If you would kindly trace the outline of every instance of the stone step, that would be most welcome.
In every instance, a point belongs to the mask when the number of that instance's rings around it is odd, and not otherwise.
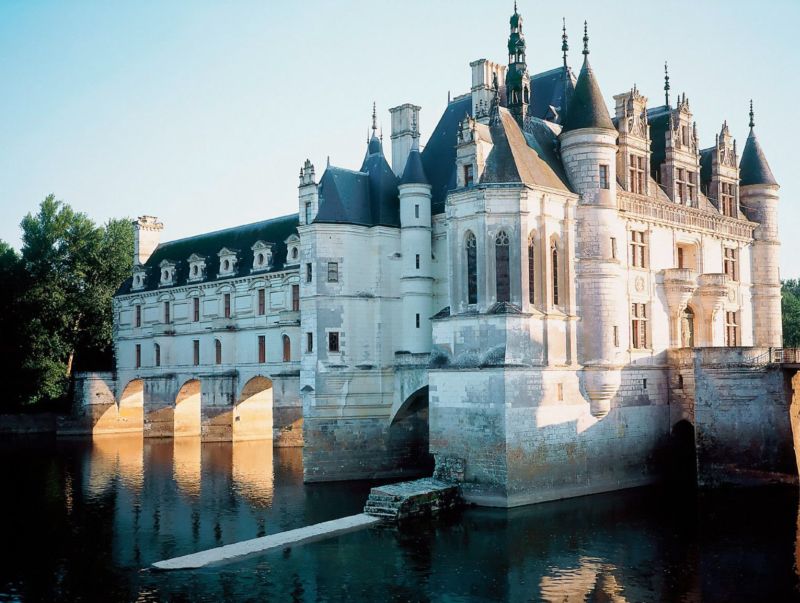
[[[434,515],[442,511],[454,508],[460,505],[462,501],[459,487],[455,484],[444,482],[440,480],[426,478],[424,479],[381,486],[372,489],[364,507],[364,513],[370,515],[399,521],[408,518]]]

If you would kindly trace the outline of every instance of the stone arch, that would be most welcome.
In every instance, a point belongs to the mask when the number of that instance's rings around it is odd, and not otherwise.
[[[190,379],[184,383],[178,391],[175,400],[175,404],[173,413],[174,429],[173,433],[174,437],[193,436],[200,436],[201,432],[202,415],[201,404],[201,382],[197,379]]]
[[[132,379],[125,387],[120,394],[118,402],[118,412],[120,424],[129,424],[131,429],[142,430],[144,421],[144,379]]]
[[[232,437],[233,441],[242,440],[273,439],[273,381],[267,377],[258,375],[249,379],[244,385],[235,403],[232,420]]]
[[[697,461],[695,435],[695,427],[687,418],[679,421],[672,426],[670,437],[671,441],[670,452],[671,457],[669,463],[671,481],[683,486],[694,486],[697,482]]]
[[[679,330],[680,338],[680,347],[688,347],[690,348],[695,346],[696,324],[697,315],[691,305],[687,305],[681,313],[680,316]]]
[[[429,451],[429,387],[425,385],[410,395],[400,406],[392,417],[389,427],[389,439],[390,447],[398,453],[398,466],[409,473],[426,474],[431,474],[434,466],[433,458]]]

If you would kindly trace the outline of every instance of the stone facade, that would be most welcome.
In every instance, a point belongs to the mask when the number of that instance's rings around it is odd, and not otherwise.
[[[400,476],[432,471],[460,481],[465,498],[484,504],[508,506],[633,486],[659,479],[667,467],[676,425],[684,421],[697,430],[701,481],[720,472],[713,452],[719,441],[730,442],[733,458],[737,433],[756,439],[759,420],[771,425],[783,443],[779,380],[767,366],[725,377],[726,354],[753,356],[749,349],[781,347],[776,184],[752,129],[741,158],[725,123],[712,146],[702,150],[687,96],[652,107],[636,87],[615,96],[612,118],[589,60],[588,34],[584,35],[584,63],[577,77],[568,65],[565,33],[563,66],[531,74],[526,61],[522,17],[516,11],[511,20],[508,66],[483,59],[470,63],[471,91],[450,100],[424,149],[420,150],[419,106],[407,103],[391,109],[391,165],[385,156],[374,107],[372,133],[362,165],[357,171],[328,165],[319,179],[310,160],[300,170],[297,215],[160,245],[153,243],[162,225],[152,216],[137,221],[137,254],[133,277],[115,298],[117,368],[113,376],[83,385],[83,400],[116,431],[141,413],[145,435],[199,434],[214,439],[244,437],[272,429],[277,440],[296,443],[302,419],[305,479],[309,481]],[[762,382],[763,399],[746,403],[748,415],[726,427],[737,383],[754,392]],[[753,464],[760,470],[785,470],[782,453]],[[756,444],[765,450],[774,443],[771,435]],[[185,403],[195,418],[183,419]]]

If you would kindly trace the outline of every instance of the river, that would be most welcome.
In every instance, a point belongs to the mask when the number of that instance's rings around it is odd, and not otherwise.
[[[613,601],[747,602],[800,600],[796,559],[800,550],[797,488],[784,485],[701,493],[660,486],[507,510],[471,508],[437,522],[419,522],[400,529],[381,527],[268,553],[220,567],[162,574],[144,569],[154,561],[360,512],[371,484],[361,482],[303,485],[301,449],[272,449],[269,442],[202,444],[193,439],[149,440],[128,436],[77,440],[14,438],[0,443],[0,479],[3,484],[4,558],[0,566],[0,601],[207,601],[240,600],[311,601]]]

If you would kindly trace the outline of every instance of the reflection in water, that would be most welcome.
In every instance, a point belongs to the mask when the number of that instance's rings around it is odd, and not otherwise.
[[[195,497],[200,495],[202,465],[201,460],[201,441],[199,436],[195,437],[189,437],[173,438],[173,474],[175,482],[182,493],[188,496]]]
[[[240,441],[232,443],[232,472],[234,488],[241,494],[253,505],[259,507],[267,507],[272,503],[274,478],[273,465],[273,446],[271,440]]]
[[[143,441],[141,434],[119,434],[115,435],[97,435],[92,437],[92,449],[89,458],[88,479],[84,482],[89,496],[98,496],[104,493],[111,485],[113,479],[118,476],[128,488],[138,491],[142,488],[144,474]]]
[[[616,568],[612,565],[605,563],[600,559],[587,557],[581,557],[577,568],[564,569],[552,568],[548,574],[542,578],[540,587],[542,600],[548,603],[577,603],[589,600],[598,601],[608,601],[614,603],[624,603],[628,601],[621,595],[622,589],[613,574]]]

